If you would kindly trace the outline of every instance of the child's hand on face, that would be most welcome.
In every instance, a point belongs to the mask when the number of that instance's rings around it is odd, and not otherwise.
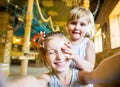
[[[75,54],[73,49],[72,48],[72,44],[69,42],[67,42],[67,44],[66,42],[62,48],[63,52],[68,55],[65,56],[70,60],[75,60]]]

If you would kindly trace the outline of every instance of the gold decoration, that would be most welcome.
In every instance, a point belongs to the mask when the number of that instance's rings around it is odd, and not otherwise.
[[[48,13],[47,11],[48,15],[53,16],[58,16],[58,13],[55,11],[48,11]]]
[[[55,29],[53,25],[52,19],[50,15],[50,17],[47,18],[49,19],[45,19],[43,15],[42,14],[39,4],[38,0],[36,0],[37,7],[42,20],[45,22],[50,22],[51,27],[53,31],[58,31],[60,30],[56,30],[60,28]]]
[[[87,8],[88,10],[90,6],[90,1],[88,0],[84,0],[83,3],[83,7]]]

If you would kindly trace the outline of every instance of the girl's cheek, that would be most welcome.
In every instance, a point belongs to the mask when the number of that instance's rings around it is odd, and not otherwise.
[[[69,25],[68,27],[69,29],[73,29],[74,27],[74,25]]]
[[[83,31],[82,29],[81,34],[83,37],[86,33],[86,31],[84,30]]]

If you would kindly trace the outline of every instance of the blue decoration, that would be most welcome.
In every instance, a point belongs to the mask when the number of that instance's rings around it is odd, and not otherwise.
[[[48,24],[43,22],[44,23],[39,23],[39,21],[34,17],[32,21],[31,32],[31,37],[30,35],[31,38],[36,34],[40,32],[41,31],[46,33],[44,34],[47,34],[51,32],[52,32],[52,30],[49,26]],[[23,37],[24,35],[24,28],[25,24],[23,22],[20,27],[14,32],[14,35]]]
[[[31,28],[31,33],[30,38],[32,39],[34,35],[40,32],[41,31],[46,33],[44,34],[47,34],[53,31],[52,30],[50,27],[50,24],[45,22],[40,23],[38,20],[42,19],[41,18],[38,13],[39,13],[36,7],[36,5],[34,2],[33,10],[34,8],[33,12],[33,16]],[[21,23],[20,27],[15,31],[14,30],[14,35],[22,37],[24,36],[24,29],[25,23]],[[25,14],[27,7],[28,6],[24,6],[23,13],[24,14]],[[43,10],[41,9],[42,12],[45,18],[47,18],[47,16]],[[16,25],[14,25],[14,28],[17,24],[15,22]],[[15,15],[15,17],[16,17],[16,16]]]

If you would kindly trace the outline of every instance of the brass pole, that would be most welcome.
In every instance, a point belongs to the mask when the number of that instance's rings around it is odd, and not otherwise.
[[[30,35],[31,29],[32,17],[33,13],[32,15],[33,5],[34,0],[28,0],[27,10],[26,15],[25,24],[25,28],[24,32],[25,30],[24,34],[24,38],[23,51],[25,53],[29,53],[30,45],[29,47],[30,43]],[[28,62],[29,60],[25,58],[26,59],[22,59],[21,64],[21,75],[23,76],[27,74]]]

